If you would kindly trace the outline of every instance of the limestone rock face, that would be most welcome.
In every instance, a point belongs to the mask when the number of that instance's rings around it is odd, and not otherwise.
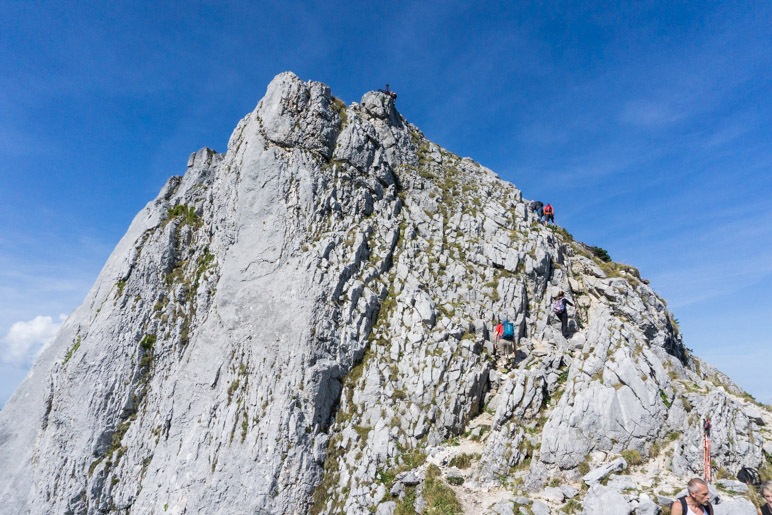
[[[731,380],[688,352],[664,303],[632,267],[602,262],[564,230],[539,224],[519,190],[479,164],[436,146],[399,114],[391,96],[371,91],[347,107],[324,85],[283,72],[272,81],[258,107],[238,124],[223,154],[204,148],[191,156],[184,176],[172,178],[135,218],[82,305],[67,321],[0,415],[0,504],[10,513],[391,513],[408,505],[417,510],[433,501],[429,467],[438,466],[453,485],[465,512],[512,512],[511,487],[532,495],[531,510],[549,512],[568,502],[587,513],[654,511],[658,485],[617,479],[579,494],[580,478],[589,470],[624,473],[634,451],[651,479],[673,471],[676,480],[702,474],[702,421],[712,417],[715,466],[734,473],[742,467],[764,468],[771,416],[765,407],[751,404]],[[505,370],[495,370],[503,349],[492,344],[494,325],[505,318],[515,323],[514,352]],[[572,299],[570,337],[565,338],[550,306],[559,289]],[[494,492],[501,491],[482,507],[477,492]],[[547,485],[557,478],[572,485]],[[727,500],[745,508],[744,499]]]

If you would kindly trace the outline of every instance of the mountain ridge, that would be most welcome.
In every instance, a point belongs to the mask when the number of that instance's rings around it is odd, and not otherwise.
[[[646,466],[666,446],[672,475],[622,500],[632,513],[677,479],[702,473],[701,419],[713,417],[716,467],[734,473],[744,466],[767,470],[770,415],[764,406],[749,405],[731,379],[692,355],[685,347],[665,304],[631,266],[602,263],[563,229],[539,225],[519,190],[486,168],[435,145],[399,114],[390,95],[368,91],[359,102],[346,107],[323,83],[305,82],[289,72],[276,76],[256,109],[237,124],[224,155],[205,148],[191,155],[185,176],[172,178],[131,223],[84,302],[67,321],[0,415],[0,462],[9,473],[0,500],[18,511],[76,513],[123,512],[389,513],[425,502],[434,465],[445,479],[459,477],[458,496],[487,489],[500,492],[497,511],[524,499],[556,508],[568,506],[575,496],[554,501],[543,496],[552,481],[581,486],[585,468],[607,464],[624,452],[636,451]],[[515,321],[518,363],[507,373],[497,372],[491,331],[496,319]],[[565,290],[577,306],[569,338],[564,338],[549,311],[556,291]],[[467,474],[452,467],[454,439],[482,442]],[[595,483],[582,497],[585,513],[599,497],[621,492]],[[724,506],[747,509],[740,496],[727,496]],[[464,511],[493,508],[463,504]],[[479,434],[466,434],[475,423]]]

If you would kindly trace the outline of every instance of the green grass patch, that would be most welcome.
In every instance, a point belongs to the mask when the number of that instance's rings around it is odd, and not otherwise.
[[[461,505],[453,490],[443,481],[440,469],[435,465],[431,464],[427,467],[423,493],[423,497],[426,504],[423,513],[428,514],[445,515],[462,514]]]
[[[629,466],[634,466],[639,465],[643,463],[643,459],[639,451],[634,449],[629,449],[622,452],[621,455],[625,460]]]
[[[116,285],[117,289],[115,297],[116,299],[122,296],[126,285],[126,279],[122,279],[118,281]]]
[[[73,344],[68,350],[63,360],[62,365],[65,365],[71,358],[73,354],[77,351],[80,346],[81,342],[81,338],[82,337],[78,336]]]
[[[175,218],[180,218],[183,224],[187,224],[198,228],[201,224],[201,218],[196,214],[195,207],[184,204],[179,204],[167,210],[167,220]]]
[[[671,407],[672,403],[669,399],[667,395],[664,391],[660,389],[659,392],[661,398],[666,407],[669,408]]]
[[[406,487],[404,496],[397,503],[394,513],[396,515],[416,515],[415,507],[415,503],[417,495],[416,491],[416,487]]]
[[[460,469],[467,469],[471,465],[472,461],[479,456],[472,454],[462,453],[455,456],[450,460],[449,465],[454,466]]]
[[[577,500],[573,499],[569,499],[561,508],[561,513],[570,514],[568,515],[578,514],[582,512],[582,505]]]
[[[144,351],[149,352],[153,350],[154,345],[156,341],[156,334],[147,334],[143,336],[140,342],[140,346]]]

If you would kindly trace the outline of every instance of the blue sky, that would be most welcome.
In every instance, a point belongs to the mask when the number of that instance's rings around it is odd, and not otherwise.
[[[760,401],[772,403],[769,368],[772,364],[772,106],[772,2],[634,2],[598,7],[589,2],[544,3],[427,1],[415,2],[41,2],[0,0],[0,239],[0,405],[25,375],[36,351],[85,296],[106,259],[138,211],[155,196],[169,176],[184,173],[188,154],[206,145],[222,152],[237,121],[254,108],[273,76],[289,69],[305,80],[323,81],[347,104],[388,82],[399,94],[397,109],[434,141],[460,155],[469,156],[516,184],[527,198],[552,202],[558,221],[578,239],[607,249],[614,259],[637,266],[677,316],[688,348],[729,374]]]

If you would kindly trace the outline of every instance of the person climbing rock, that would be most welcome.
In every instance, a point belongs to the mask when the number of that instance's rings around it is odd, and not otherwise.
[[[553,312],[557,318],[561,321],[561,332],[564,338],[569,338],[570,335],[568,331],[568,318],[567,305],[573,306],[572,302],[565,298],[565,294],[563,290],[559,290],[553,302]]]
[[[709,501],[710,494],[707,483],[699,478],[692,478],[687,485],[687,495],[679,498],[671,505],[671,515],[713,515],[713,508]]]
[[[548,225],[551,223],[554,224],[554,208],[549,203],[544,206],[543,211],[545,220]]]
[[[500,341],[501,352],[500,357],[501,361],[498,365],[506,370],[513,364],[514,358],[514,339],[515,337],[514,324],[507,320],[505,320],[497,326],[497,332],[500,326],[502,330],[497,339]]]
[[[493,349],[495,358],[498,358],[499,351],[498,351],[500,343],[499,343],[503,334],[503,323],[501,320],[496,326],[494,330],[494,342]]]
[[[540,201],[534,201],[531,205],[531,209],[536,213],[539,222],[542,223],[544,222],[544,204]]]
[[[378,91],[383,93],[389,96],[393,99],[396,100],[397,96],[396,92],[390,90],[390,86],[388,83],[385,85],[385,89],[379,89]]]
[[[766,481],[760,486],[761,495],[766,503],[761,507],[760,511],[761,515],[772,515],[772,481]]]

